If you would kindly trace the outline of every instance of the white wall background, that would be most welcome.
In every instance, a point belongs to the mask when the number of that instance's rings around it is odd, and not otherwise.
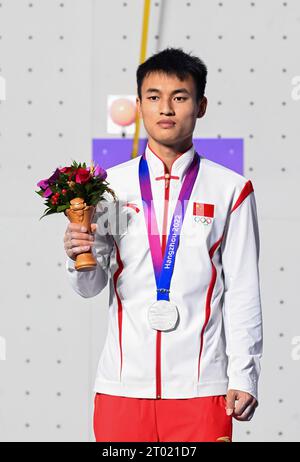
[[[93,405],[93,387],[97,364],[106,335],[108,290],[93,299],[83,299],[73,292],[65,275],[63,237],[67,222],[64,216],[50,216],[38,221],[44,210],[41,198],[35,193],[37,181],[49,175],[57,165],[69,164],[72,159],[91,161],[91,137],[106,137],[106,94],[136,94],[135,74],[139,61],[143,0],[60,0],[0,0],[0,75],[6,79],[6,100],[0,102],[0,233],[0,335],[6,339],[6,360],[0,360],[0,441],[94,441],[92,425]],[[234,422],[235,441],[300,441],[300,402],[298,398],[300,370],[300,323],[298,287],[300,216],[298,185],[299,180],[300,36],[300,1],[261,0],[254,2],[243,0],[193,0],[163,0],[152,2],[147,56],[169,46],[178,46],[201,57],[208,66],[208,109],[205,117],[198,121],[194,137],[243,137],[245,141],[245,176],[252,180],[256,194],[261,236],[261,283],[264,320],[264,354],[260,384],[260,403],[252,422]]]

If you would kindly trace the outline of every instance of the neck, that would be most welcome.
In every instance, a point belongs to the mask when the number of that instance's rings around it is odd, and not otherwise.
[[[181,143],[179,143],[173,146],[166,146],[158,143],[151,138],[150,141],[148,138],[148,144],[151,150],[164,162],[167,172],[170,173],[173,162],[185,152],[192,146],[192,139],[187,140]]]

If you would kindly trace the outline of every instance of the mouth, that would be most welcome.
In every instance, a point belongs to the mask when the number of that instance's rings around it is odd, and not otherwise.
[[[171,122],[161,122],[157,124],[162,128],[171,128],[175,126],[175,123]]]

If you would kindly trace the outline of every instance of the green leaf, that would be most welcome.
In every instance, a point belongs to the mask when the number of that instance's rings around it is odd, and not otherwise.
[[[37,194],[43,197],[44,191],[45,190],[40,190],[42,191],[35,191]]]
[[[39,219],[40,220],[44,217],[51,214],[56,213],[55,210],[48,210],[47,212],[42,215]]]
[[[67,209],[69,207],[66,205],[61,205],[57,207],[57,212],[61,212]]]

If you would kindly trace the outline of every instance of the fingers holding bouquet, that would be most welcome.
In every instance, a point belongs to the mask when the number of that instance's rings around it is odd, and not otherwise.
[[[105,191],[113,196],[114,202],[118,198],[106,180],[107,172],[99,166],[95,166],[87,167],[85,163],[81,164],[74,161],[71,166],[61,168],[57,168],[49,178],[38,181],[37,186],[41,189],[36,193],[46,199],[45,205],[48,206],[44,214],[40,219],[47,215],[63,212],[67,216],[70,221],[64,236],[64,247],[68,256],[75,261],[75,269],[79,271],[87,271],[95,269],[96,265],[96,260],[92,253],[92,247],[94,244],[93,234],[97,225],[91,223],[94,215],[97,203],[103,199]]]
[[[91,228],[92,234],[88,233],[87,229],[80,224],[70,222],[67,227],[64,237],[64,246],[66,253],[72,260],[76,261],[77,255],[81,253],[89,251],[94,245],[94,234],[96,230],[96,223],[91,224]]]

